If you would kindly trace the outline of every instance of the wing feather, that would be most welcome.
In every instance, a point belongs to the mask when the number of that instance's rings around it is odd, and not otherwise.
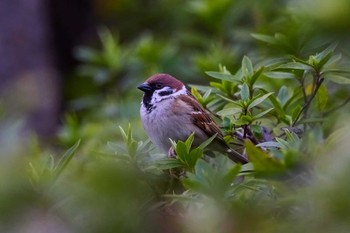
[[[193,107],[193,111],[191,113],[193,121],[194,124],[206,134],[210,137],[215,134],[217,134],[217,137],[219,140],[224,142],[223,135],[219,127],[210,116],[199,103],[199,102],[194,99],[194,97],[187,95],[180,95],[178,98],[184,102],[189,104],[189,105]]]

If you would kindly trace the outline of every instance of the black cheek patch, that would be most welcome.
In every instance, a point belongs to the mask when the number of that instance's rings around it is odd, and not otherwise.
[[[171,90],[165,90],[167,91],[162,91],[158,93],[160,96],[166,96],[171,94],[174,92]]]

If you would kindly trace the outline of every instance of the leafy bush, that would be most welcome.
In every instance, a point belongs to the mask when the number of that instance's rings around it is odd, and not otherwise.
[[[349,228],[349,155],[349,88],[350,80],[347,35],[343,30],[348,24],[344,10],[349,6],[345,0],[336,0],[329,14],[317,14],[313,12],[315,1],[205,1],[155,1],[141,8],[136,0],[127,0],[109,4],[116,8],[119,32],[102,27],[99,31],[101,49],[84,46],[77,48],[75,55],[81,62],[71,82],[67,83],[68,112],[57,138],[59,146],[45,146],[28,135],[24,137],[13,128],[0,131],[1,158],[0,171],[0,232],[9,232],[154,232],[347,232]],[[137,112],[141,96],[135,88],[136,83],[156,72],[167,72],[190,84],[192,94],[213,116],[223,130],[227,143],[239,153],[249,158],[250,163],[243,165],[235,164],[224,155],[206,150],[206,146],[212,138],[196,148],[192,148],[193,134],[185,141],[173,142],[177,158],[167,158],[152,145],[143,131]],[[320,9],[328,9],[328,1],[320,1]],[[329,35],[339,37],[337,43]],[[63,153],[61,149],[71,147]]]

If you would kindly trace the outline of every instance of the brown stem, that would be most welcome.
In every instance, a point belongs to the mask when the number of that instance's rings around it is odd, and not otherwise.
[[[315,84],[315,89],[314,89],[312,94],[308,100],[307,101],[303,106],[296,117],[294,123],[293,121],[292,127],[294,127],[300,121],[302,113],[306,113],[309,108],[312,101],[316,95],[318,90],[322,84],[324,80],[324,78],[319,75],[321,74],[317,73],[316,75]]]

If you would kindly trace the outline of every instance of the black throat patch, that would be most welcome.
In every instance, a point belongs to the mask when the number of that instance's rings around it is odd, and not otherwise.
[[[155,105],[154,107],[151,103],[153,92],[146,92],[143,97],[143,103],[146,108],[148,113],[150,113],[154,108],[155,110]]]
[[[155,90],[146,92],[145,93],[143,97],[143,103],[146,108],[148,113],[149,113],[157,107],[150,102],[152,102],[152,98],[154,94]],[[168,89],[163,91],[158,92],[159,97],[168,96],[174,93],[174,91],[172,89]],[[160,102],[165,99],[161,99],[163,100],[159,100],[159,102]]]

